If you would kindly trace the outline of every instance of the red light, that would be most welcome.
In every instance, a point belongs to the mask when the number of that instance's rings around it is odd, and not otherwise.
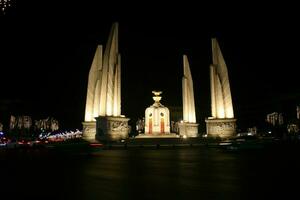
[[[91,145],[89,146],[96,147],[103,146],[103,144],[97,143],[92,143],[88,145]]]

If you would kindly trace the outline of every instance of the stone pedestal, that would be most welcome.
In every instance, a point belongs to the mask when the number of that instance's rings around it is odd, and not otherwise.
[[[198,125],[200,124],[194,123],[182,122],[178,124],[179,130],[179,135],[182,136],[186,135],[186,137],[198,137]]]
[[[89,122],[82,122],[83,128],[83,139],[90,142],[96,142],[96,121],[91,121]]]
[[[210,137],[216,137],[227,138],[235,135],[236,133],[236,119],[207,119],[205,120],[206,124],[206,128],[207,136]]]
[[[100,117],[96,117],[96,139],[99,141],[120,141],[120,140],[128,138],[129,131],[128,121],[130,120],[129,118],[121,117],[107,117],[109,116],[104,117],[98,116]]]
[[[175,133],[159,134],[148,134],[142,133],[135,137],[136,138],[179,138],[179,135],[175,134]]]

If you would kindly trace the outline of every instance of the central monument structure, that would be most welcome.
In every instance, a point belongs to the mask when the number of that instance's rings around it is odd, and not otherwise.
[[[104,55],[102,52],[102,44],[97,47],[89,74],[87,92],[85,116],[85,120],[83,123],[83,138],[88,141],[92,142],[96,140],[108,140],[113,141],[127,138],[129,130],[128,124],[129,118],[125,118],[121,113],[121,57],[118,48],[118,23],[114,23],[111,29],[109,38],[105,48]]]
[[[167,137],[177,137],[175,133],[170,133],[170,120],[169,109],[161,104],[160,101],[162,97],[158,96],[163,92],[159,91],[152,91],[153,95],[154,94],[153,98],[154,102],[154,104],[147,108],[146,107],[145,114],[145,133],[141,134],[138,135],[137,138],[145,138],[158,137],[162,138]]]
[[[218,43],[214,37],[212,40],[212,51],[213,63],[210,67],[210,75],[211,97],[211,117],[205,120],[206,124],[207,135],[211,137],[217,137],[226,138],[232,136],[236,133],[236,120],[234,117],[233,107],[231,94],[228,74],[227,67]]]

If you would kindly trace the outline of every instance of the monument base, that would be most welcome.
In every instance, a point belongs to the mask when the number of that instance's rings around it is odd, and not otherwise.
[[[99,141],[120,141],[120,140],[128,138],[128,136],[130,129],[128,125],[129,118],[121,117],[113,117],[107,116],[103,117],[99,116],[100,117],[96,117],[96,139]]]
[[[232,119],[234,118],[230,119],[205,119],[206,125],[207,136],[210,137],[214,137],[227,138],[235,135],[236,133],[236,119]]]
[[[83,139],[89,142],[96,142],[96,121],[90,121],[88,122],[82,122],[83,128]]]
[[[177,135],[174,133],[168,133],[160,134],[162,133],[156,134],[147,134],[141,133],[143,134],[140,134],[134,138],[179,138],[179,135]]]
[[[179,131],[179,135],[181,136],[192,137],[198,137],[198,125],[200,124],[194,123],[182,122],[178,124]]]

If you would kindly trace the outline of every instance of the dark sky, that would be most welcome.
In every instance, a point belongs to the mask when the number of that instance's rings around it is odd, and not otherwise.
[[[38,118],[50,116],[56,117],[64,128],[80,128],[84,115],[87,81],[88,73],[97,44],[106,44],[112,22],[119,21],[120,51],[122,55],[122,113],[133,119],[143,116],[145,108],[153,103],[151,90],[158,89],[163,91],[162,103],[167,106],[181,106],[182,54],[188,54],[193,78],[197,117],[202,131],[205,129],[204,117],[209,116],[210,108],[209,79],[209,65],[211,61],[211,37],[217,37],[228,67],[235,113],[241,127],[251,126],[263,120],[265,114],[273,111],[286,112],[288,116],[295,115],[295,106],[300,102],[300,90],[298,82],[299,33],[298,28],[299,23],[295,5],[256,4],[252,3],[225,5],[212,2],[201,5],[186,1],[177,3],[171,2],[162,4],[158,1],[141,2],[134,4],[105,3],[98,1],[83,1],[79,2],[69,1],[36,1],[18,1],[8,13],[0,18],[0,72],[1,78],[0,113],[2,121],[7,121],[10,114],[28,114]]]

